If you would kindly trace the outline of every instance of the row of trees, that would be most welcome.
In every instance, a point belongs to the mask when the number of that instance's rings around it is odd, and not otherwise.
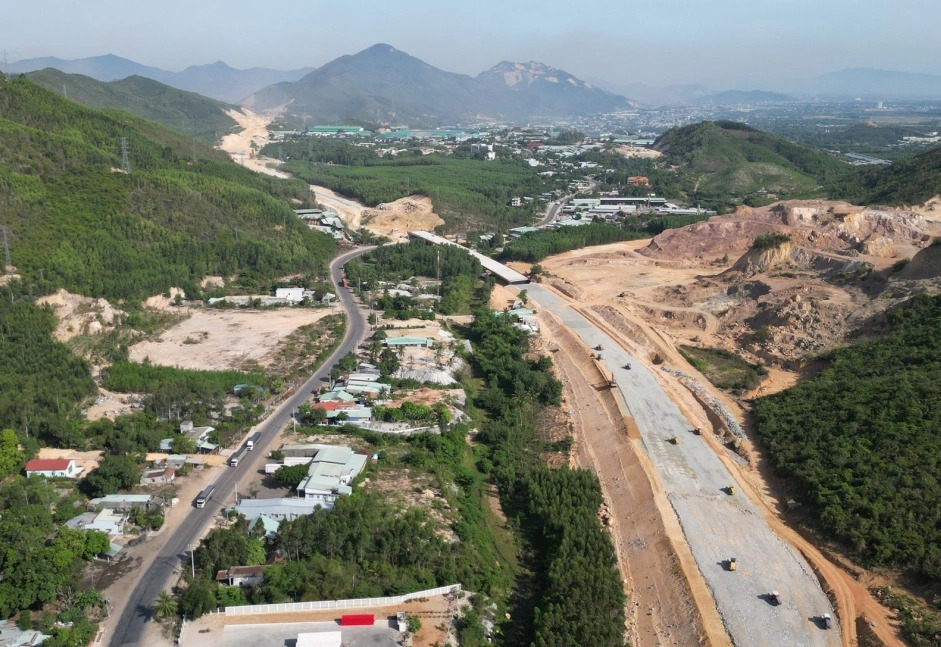
[[[530,359],[528,338],[503,317],[494,316],[489,310],[478,312],[469,333],[476,346],[473,361],[485,384],[473,400],[489,417],[478,438],[489,448],[485,464],[499,486],[504,510],[516,519],[534,553],[529,565],[534,579],[509,633],[510,643],[525,645],[589,645],[623,647],[624,595],[611,538],[604,532],[596,516],[602,498],[597,478],[584,470],[548,469],[541,459],[542,444],[532,427],[540,408],[558,403],[562,385],[550,375],[551,361],[546,357]]]

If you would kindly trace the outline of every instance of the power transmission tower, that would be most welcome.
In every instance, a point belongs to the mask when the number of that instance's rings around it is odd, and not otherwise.
[[[2,235],[2,240],[4,248],[5,258],[5,272],[12,275],[13,269],[9,244],[6,227],[0,227],[0,235]]]
[[[122,136],[121,141],[122,165],[122,169],[125,173],[130,174],[131,172],[131,168],[129,160],[127,138]]]
[[[66,99],[68,99],[67,90],[67,88],[65,84],[63,83],[62,87],[63,93],[63,97]]]
[[[196,147],[196,140],[195,135],[192,140],[192,147],[193,163],[195,166],[197,162]]]

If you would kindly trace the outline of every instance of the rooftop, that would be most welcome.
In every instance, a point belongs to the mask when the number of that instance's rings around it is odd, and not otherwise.
[[[67,470],[70,465],[74,461],[71,459],[32,459],[26,463],[25,471],[62,471]]]

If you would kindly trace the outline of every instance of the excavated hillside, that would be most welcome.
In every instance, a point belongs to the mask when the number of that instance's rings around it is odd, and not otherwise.
[[[941,225],[910,210],[861,208],[844,202],[815,201],[787,201],[763,208],[743,208],[734,213],[663,233],[646,243],[634,242],[588,248],[553,257],[542,263],[548,281],[597,310],[611,323],[625,330],[633,330],[653,357],[674,352],[677,346],[687,345],[723,348],[773,367],[796,371],[804,362],[840,344],[867,326],[877,324],[880,313],[918,291],[941,292],[941,246],[930,245],[941,232]],[[657,334],[640,334],[644,328]]]

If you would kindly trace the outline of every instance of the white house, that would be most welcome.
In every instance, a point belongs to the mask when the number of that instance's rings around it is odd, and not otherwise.
[[[74,459],[34,459],[27,462],[25,469],[26,475],[28,477],[35,475],[41,476],[47,478],[59,477],[70,478],[76,478],[83,469],[76,466]]]
[[[275,298],[284,299],[294,303],[300,303],[304,298],[304,288],[298,287],[290,287],[286,288],[277,288],[275,291]]]
[[[218,571],[215,579],[222,584],[230,586],[252,585],[260,583],[264,580],[263,566],[236,566],[228,569]]]

